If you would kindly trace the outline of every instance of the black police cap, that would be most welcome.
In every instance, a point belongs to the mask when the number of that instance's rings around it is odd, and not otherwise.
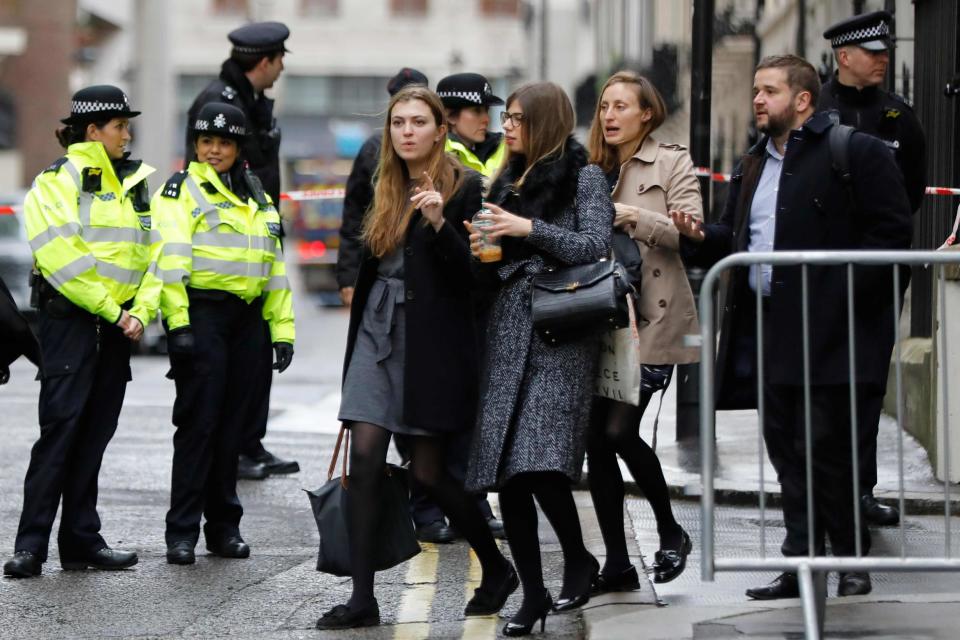
[[[278,52],[290,52],[284,45],[291,32],[283,23],[272,21],[247,24],[228,33],[228,38],[233,45],[233,52],[247,54],[260,54],[267,55]]]
[[[406,86],[414,84],[428,86],[428,78],[421,72],[415,69],[404,67],[394,76],[387,82],[387,91],[392,96]]]
[[[78,90],[71,99],[71,111],[70,116],[60,121],[66,125],[85,124],[96,121],[118,117],[133,118],[142,112],[131,110],[128,98],[122,90],[112,85],[95,85]]]
[[[203,106],[199,111],[191,127],[195,137],[203,134],[219,136],[241,141],[246,135],[246,119],[243,111],[233,105],[217,102],[211,102]]]
[[[455,108],[475,106],[503,105],[504,101],[493,94],[489,83],[484,76],[474,73],[458,73],[446,77],[439,81],[436,91],[445,106],[449,108]]]
[[[869,13],[857,15],[832,25],[823,33],[823,37],[830,40],[832,48],[850,45],[855,45],[870,51],[880,51],[887,50],[891,44],[891,34],[890,25],[892,21],[892,15],[885,11],[877,11]]]

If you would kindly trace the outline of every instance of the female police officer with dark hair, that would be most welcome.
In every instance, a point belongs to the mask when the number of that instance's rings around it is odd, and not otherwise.
[[[236,491],[237,458],[242,438],[242,426],[253,395],[251,372],[262,348],[260,324],[266,319],[276,355],[275,368],[283,372],[292,360],[294,336],[292,296],[282,255],[279,214],[260,183],[242,159],[239,145],[246,133],[245,115],[236,107],[222,103],[204,104],[191,124],[196,158],[186,170],[176,173],[153,198],[156,224],[164,240],[161,307],[168,335],[168,349],[177,393],[172,417],[175,426],[171,505],[166,517],[167,561],[172,564],[193,564],[202,516],[207,550],[222,557],[245,558],[251,552],[238,531],[242,510]]]
[[[35,263],[35,292],[38,304],[42,370],[39,403],[40,436],[32,450],[24,485],[24,501],[13,556],[4,566],[4,575],[21,578],[39,575],[46,558],[51,529],[62,495],[62,505],[58,544],[63,569],[121,569],[137,564],[137,553],[111,550],[99,533],[101,523],[96,509],[98,476],[104,450],[115,432],[130,371],[130,340],[139,340],[144,327],[156,313],[162,284],[157,274],[158,238],[152,235],[147,177],[154,169],[138,161],[128,159],[129,119],[140,113],[131,110],[126,95],[117,87],[102,85],[84,88],[73,95],[71,113],[56,136],[68,152],[37,177],[24,203],[24,218]]]

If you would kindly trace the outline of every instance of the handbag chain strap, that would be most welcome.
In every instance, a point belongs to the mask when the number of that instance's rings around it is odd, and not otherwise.
[[[349,454],[350,440],[350,431],[346,426],[342,425],[337,438],[332,457],[328,470],[327,479],[328,481],[332,479],[339,455],[342,441],[344,444],[344,451],[342,459],[341,484],[345,489],[348,485],[347,472],[347,467]]]

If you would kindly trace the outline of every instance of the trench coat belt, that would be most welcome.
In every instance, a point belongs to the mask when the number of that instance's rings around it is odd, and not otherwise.
[[[396,305],[403,305],[405,288],[403,279],[378,275],[371,289],[369,300],[372,305],[372,313],[366,313],[366,321],[376,348],[376,362],[380,363],[386,360],[391,354],[391,336],[394,326],[394,316]]]

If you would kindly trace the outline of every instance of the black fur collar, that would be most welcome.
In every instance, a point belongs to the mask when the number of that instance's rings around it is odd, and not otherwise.
[[[502,206],[513,212],[528,218],[539,218],[550,219],[575,203],[579,172],[588,162],[587,150],[571,136],[567,139],[563,154],[548,157],[536,164],[527,176],[519,193],[519,205],[515,196],[513,184],[524,172],[524,157],[514,155],[508,166],[491,187],[488,200]],[[518,207],[516,211],[510,207]]]

